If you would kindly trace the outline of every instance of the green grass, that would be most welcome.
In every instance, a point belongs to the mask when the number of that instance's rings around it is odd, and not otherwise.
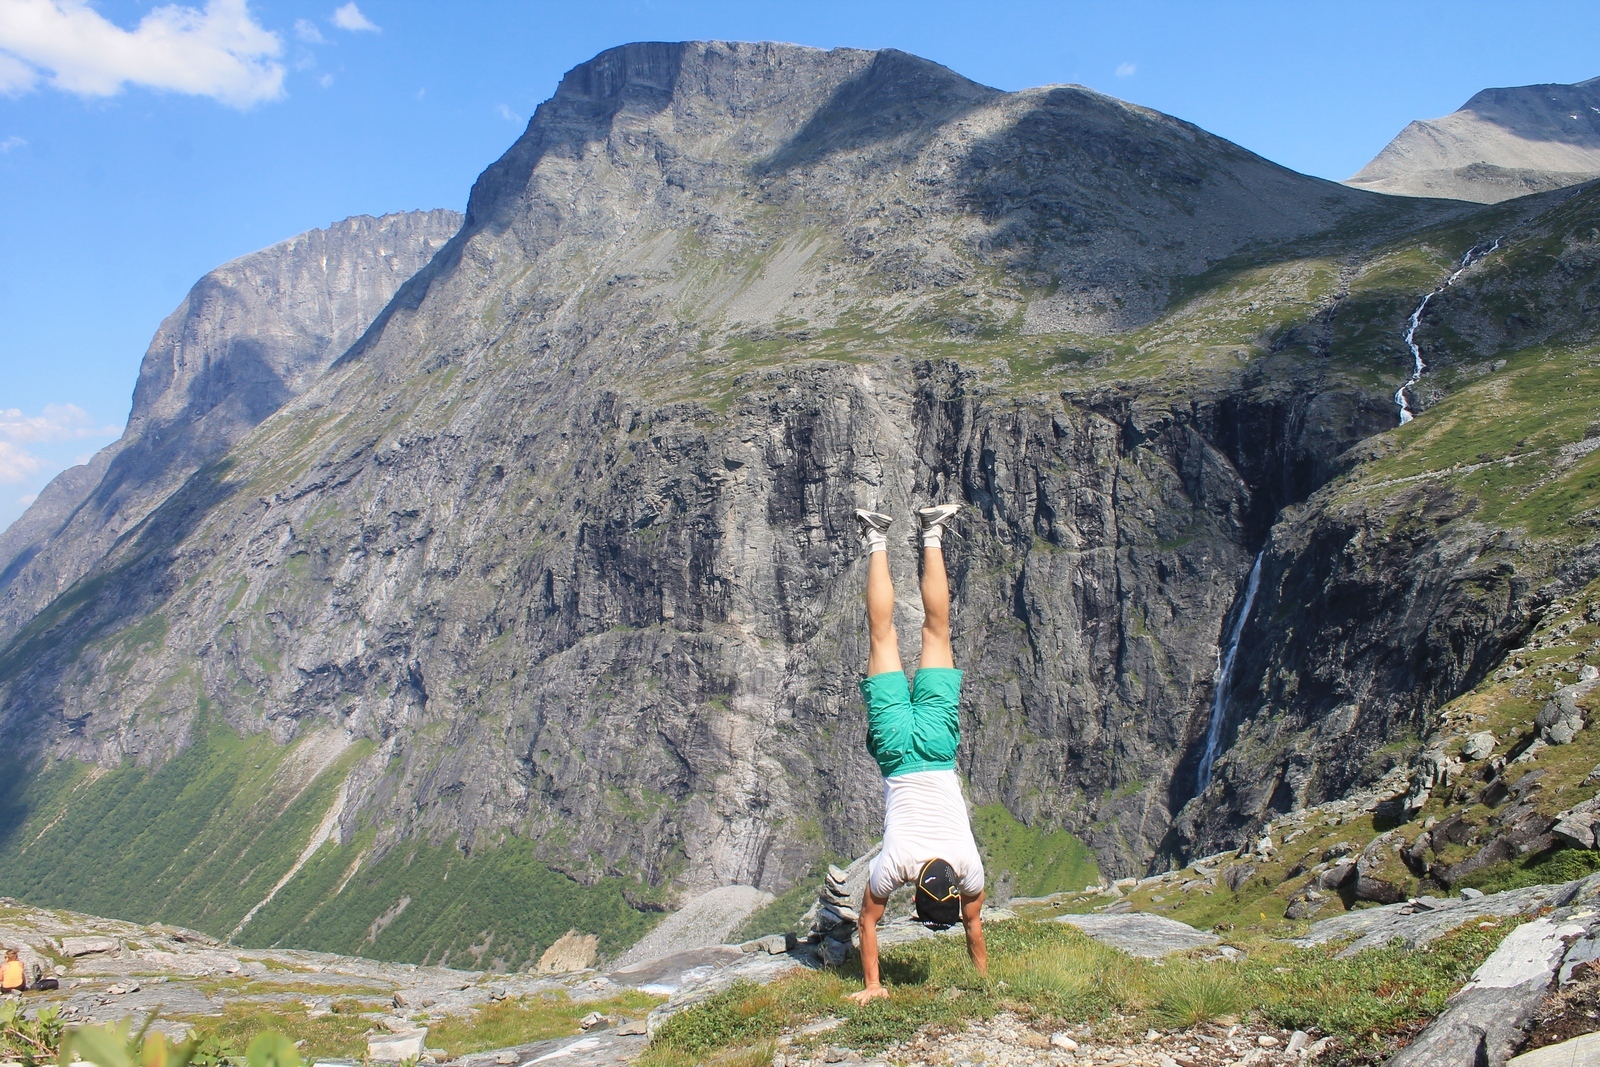
[[[1600,856],[1589,850],[1563,846],[1544,851],[1520,861],[1507,861],[1486,867],[1464,878],[1459,885],[1479,889],[1487,894],[1536,885],[1558,884],[1583,878],[1600,869]]]
[[[564,993],[502,1000],[479,1008],[467,1016],[449,1016],[429,1027],[428,1046],[446,1051],[453,1058],[477,1052],[574,1035],[580,1032],[579,1020],[591,1012],[617,1017],[641,1017],[662,1002],[662,998],[630,990],[622,995],[601,1001],[572,1002]]]
[[[738,985],[666,1021],[640,1061],[641,1067],[667,1067],[696,1062],[718,1062],[734,1053],[757,1054],[782,1033],[824,1015],[840,1017],[844,1025],[827,1033],[825,1042],[874,1053],[931,1025],[956,1026],[1006,1010],[1053,1023],[1087,1023],[1111,1033],[1138,1033],[1148,1026],[1173,1027],[1244,1017],[1286,1028],[1316,1029],[1338,1037],[1349,1049],[1375,1055],[1436,1014],[1513,926],[1515,921],[1472,923],[1417,951],[1396,945],[1339,959],[1337,945],[1301,950],[1282,942],[1254,941],[1242,961],[1204,961],[1180,956],[1158,963],[1126,956],[1061,923],[1014,920],[986,924],[992,974],[980,977],[968,963],[960,937],[933,938],[885,951],[882,971],[892,996],[860,1006],[841,998],[861,986],[857,963],[842,971],[809,972],[765,986]]]
[[[1026,827],[1001,804],[988,804],[974,810],[973,832],[984,858],[987,878],[991,888],[998,882],[1008,882],[1011,896],[1038,896],[1080,888],[1099,882],[1100,873],[1092,852],[1077,838],[1067,831]]]
[[[172,1016],[172,1020],[190,1025],[204,1037],[212,1038],[236,1050],[246,1049],[252,1038],[265,1031],[276,1031],[297,1042],[305,1042],[298,1050],[306,1063],[317,1057],[364,1059],[366,1050],[365,1036],[373,1026],[372,1020],[355,1013],[337,1012],[313,1018],[300,1006],[279,1006],[235,1001],[224,1006],[221,1016]]]

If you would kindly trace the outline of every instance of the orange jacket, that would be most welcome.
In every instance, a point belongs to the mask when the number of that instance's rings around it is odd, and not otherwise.
[[[22,989],[25,984],[25,971],[23,963],[19,960],[8,960],[0,965],[0,988],[8,991]]]

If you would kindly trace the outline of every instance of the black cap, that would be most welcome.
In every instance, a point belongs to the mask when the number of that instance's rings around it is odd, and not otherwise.
[[[924,864],[918,878],[914,896],[916,913],[918,921],[932,928],[941,929],[952,926],[960,920],[960,896],[955,872],[951,864],[940,858],[934,858]]]

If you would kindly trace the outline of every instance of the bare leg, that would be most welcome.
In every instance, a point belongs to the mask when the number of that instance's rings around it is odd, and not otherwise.
[[[870,637],[870,652],[867,672],[869,676],[903,669],[898,646],[898,636],[893,622],[894,590],[885,551],[870,553],[866,595]]]
[[[941,546],[925,546],[921,590],[924,612],[922,632],[922,648],[919,667],[954,667],[949,625],[950,593]]]

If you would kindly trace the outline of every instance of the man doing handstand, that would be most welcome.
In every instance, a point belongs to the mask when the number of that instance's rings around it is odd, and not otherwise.
[[[942,549],[944,526],[961,505],[945,504],[918,510],[924,563],[921,584],[923,606],[922,649],[914,686],[907,684],[893,621],[894,591],[887,560],[888,515],[857,509],[856,520],[869,557],[866,599],[870,632],[868,676],[860,683],[868,714],[868,749],[880,764],[885,786],[885,824],[882,847],[872,864],[858,917],[865,988],[848,996],[860,1004],[889,994],[881,983],[876,928],[894,888],[914,883],[918,920],[941,929],[962,921],[969,954],[979,973],[986,973],[986,953],[981,924],[984,875],[955,768],[959,731],[958,705],[962,672],[954,667],[949,624],[950,596]]]

